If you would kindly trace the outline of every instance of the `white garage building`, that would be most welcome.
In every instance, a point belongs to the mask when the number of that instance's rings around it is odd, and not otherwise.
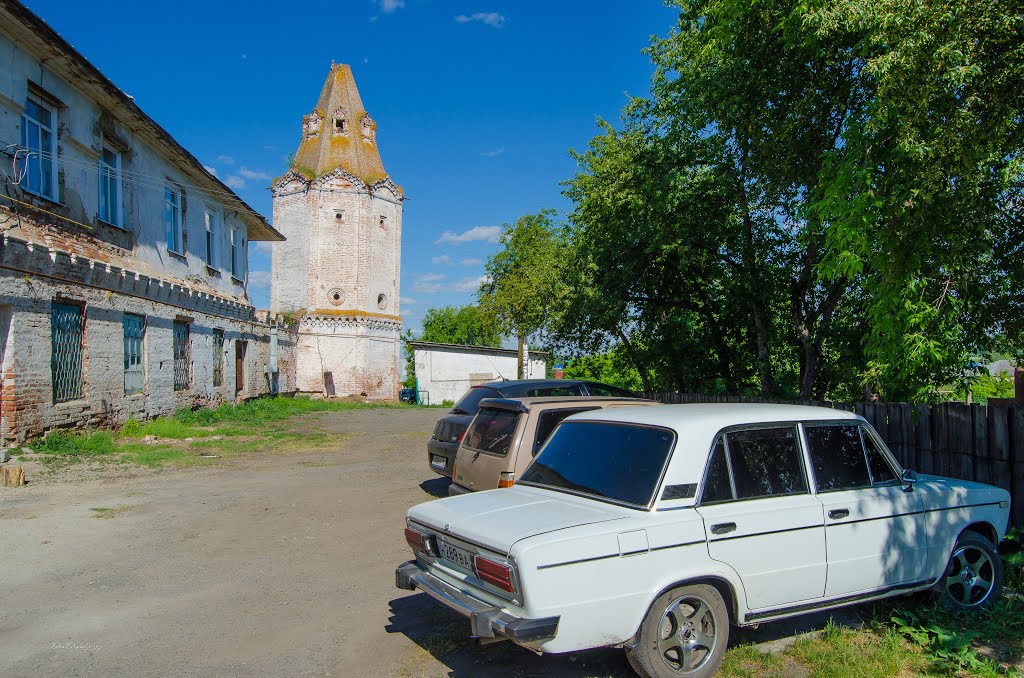
[[[433,405],[441,404],[446,400],[458,401],[472,385],[493,381],[517,379],[518,352],[512,349],[459,345],[415,341],[407,343],[413,348],[419,403]],[[528,358],[528,379],[543,379],[546,375],[545,352],[530,352]]]

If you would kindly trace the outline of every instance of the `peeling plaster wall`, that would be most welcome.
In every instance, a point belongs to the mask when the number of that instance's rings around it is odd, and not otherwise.
[[[176,166],[142,140],[110,111],[104,110],[86,95],[51,72],[35,56],[23,50],[0,27],[0,148],[21,141],[21,115],[29,93],[30,82],[56,101],[58,124],[58,183],[61,189],[56,202],[25,193],[18,198],[92,227],[93,237],[130,251],[141,267],[182,279],[196,279],[225,295],[244,296],[245,269],[241,270],[237,279],[231,275],[230,226],[235,225],[243,236],[240,246],[247,248],[246,228],[234,210],[221,206],[215,193],[204,193],[190,186],[202,183],[204,179]],[[99,158],[105,141],[121,154],[122,163],[121,228],[99,221]],[[176,187],[182,194],[184,256],[169,255],[166,244],[164,186]],[[221,223],[217,237],[219,256],[209,269],[203,259],[206,253],[206,211],[217,214]],[[11,155],[0,155],[5,170],[10,171]]]

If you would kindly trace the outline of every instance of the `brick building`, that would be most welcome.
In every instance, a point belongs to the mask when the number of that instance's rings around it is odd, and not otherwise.
[[[37,16],[13,0],[0,0],[0,301],[0,440],[20,440],[51,428],[114,424],[171,413],[179,408],[218,404],[279,389],[290,391],[294,335],[255,313],[246,293],[247,246],[251,240],[280,241],[284,237],[219,180],[128,97]]]
[[[336,395],[363,394],[375,399],[397,399],[399,385],[398,368],[401,321],[399,314],[399,280],[403,193],[385,172],[377,146],[376,125],[363,106],[349,65],[333,65],[314,109],[303,119],[301,140],[291,169],[273,183],[273,223],[288,238],[272,247],[271,313],[284,314],[297,322],[296,383],[298,391]]]

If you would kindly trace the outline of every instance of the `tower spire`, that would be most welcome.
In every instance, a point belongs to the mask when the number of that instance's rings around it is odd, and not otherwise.
[[[293,168],[301,173],[320,176],[340,167],[369,186],[387,177],[376,143],[376,124],[364,108],[349,65],[333,63],[314,110],[303,119],[302,139],[294,158]]]

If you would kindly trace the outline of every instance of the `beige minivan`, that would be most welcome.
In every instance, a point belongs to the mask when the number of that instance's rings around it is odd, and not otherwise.
[[[453,482],[449,487],[449,496],[511,486],[534,459],[558,423],[570,415],[591,410],[626,406],[658,405],[654,401],[636,398],[562,396],[558,397],[491,398],[481,400],[479,410],[469,427],[458,449],[452,475]]]

